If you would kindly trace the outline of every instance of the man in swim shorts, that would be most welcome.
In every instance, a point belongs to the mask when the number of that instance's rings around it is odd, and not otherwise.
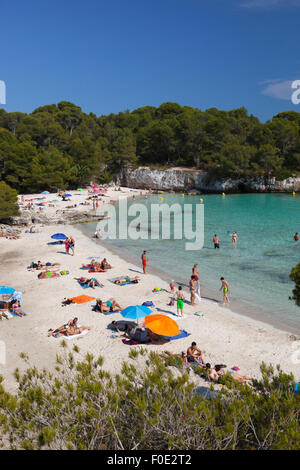
[[[220,291],[223,290],[223,304],[227,303],[228,305],[229,303],[228,293],[229,295],[230,293],[230,287],[228,283],[223,277],[220,278],[221,282],[221,288],[219,289]]]
[[[191,346],[187,349],[187,358],[188,362],[195,362],[199,364],[204,364],[204,360],[203,355],[201,350],[197,347],[196,342],[192,342]]]
[[[220,248],[219,243],[219,237],[215,234],[213,238],[214,247],[215,249],[218,248],[218,249]]]
[[[182,286],[179,286],[178,289],[177,293],[176,291],[177,309],[177,316],[179,317],[183,317],[183,306],[185,298],[182,291]]]

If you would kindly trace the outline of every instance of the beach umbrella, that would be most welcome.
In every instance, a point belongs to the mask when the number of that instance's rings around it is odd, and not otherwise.
[[[140,305],[133,305],[135,306],[130,306],[124,309],[121,313],[124,318],[129,319],[136,319],[143,318],[151,314],[153,312],[148,307]]]
[[[57,234],[53,234],[51,237],[52,239],[59,240],[64,240],[68,237],[65,234],[61,233],[56,233]]]
[[[0,286],[0,295],[11,294],[13,294],[15,291],[15,289],[11,287],[5,286]]]
[[[45,191],[40,194],[50,194],[49,191]]]
[[[159,335],[167,336],[172,337],[181,333],[176,322],[172,319],[164,315],[159,314],[155,314],[145,317],[145,326],[153,332]]]

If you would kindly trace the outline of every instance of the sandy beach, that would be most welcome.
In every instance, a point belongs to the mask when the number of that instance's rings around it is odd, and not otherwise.
[[[61,340],[48,336],[48,328],[57,328],[76,316],[79,320],[79,324],[91,326],[91,330],[84,336],[67,341],[67,348],[71,350],[74,344],[78,345],[83,356],[87,352],[105,357],[104,367],[111,371],[118,372],[132,347],[142,347],[123,344],[121,339],[106,327],[113,320],[122,320],[122,314],[116,313],[108,316],[91,311],[95,301],[81,304],[73,304],[62,307],[61,303],[63,299],[86,294],[106,301],[113,296],[123,308],[132,305],[141,304],[145,301],[152,301],[156,305],[152,313],[166,313],[177,321],[175,307],[168,306],[171,296],[168,283],[154,274],[143,275],[141,266],[129,263],[110,251],[98,241],[88,237],[75,225],[38,226],[40,233],[26,233],[24,227],[20,239],[12,240],[0,238],[1,267],[0,284],[10,286],[23,293],[22,308],[27,313],[26,317],[0,320],[0,340],[5,342],[6,350],[6,364],[0,364],[0,374],[4,376],[6,388],[11,391],[15,390],[16,384],[13,373],[16,368],[23,370],[25,366],[19,354],[23,352],[28,353],[32,366],[54,368],[57,353],[61,353]],[[284,372],[292,372],[299,380],[300,364],[294,362],[291,357],[295,350],[297,337],[287,332],[276,329],[271,326],[236,313],[218,303],[204,299],[198,304],[194,306],[184,304],[184,319],[178,319],[179,328],[191,333],[189,337],[163,344],[149,344],[142,346],[148,350],[178,352],[185,351],[192,341],[196,341],[204,353],[204,359],[212,364],[219,363],[227,364],[228,368],[238,365],[241,373],[253,377],[260,377],[259,367],[262,361],[275,365],[280,364]],[[114,268],[104,273],[95,273],[95,277],[104,284],[104,288],[84,289],[73,278],[88,275],[81,269],[81,265],[89,261],[89,257],[105,257]],[[38,272],[26,269],[33,262],[38,260],[45,262],[57,262],[70,273],[62,277],[38,280]],[[52,233],[62,232],[75,238],[75,256],[65,254],[64,245],[49,245]],[[140,191],[122,188],[122,192],[110,188],[101,205],[117,200],[120,194],[128,196],[139,195]],[[137,274],[141,277],[140,283],[120,287],[110,282],[110,278],[125,275],[133,276]],[[78,204],[88,195],[84,192],[73,195],[71,204]],[[58,202],[54,208],[45,205],[44,212],[58,210],[64,203]],[[168,290],[157,293],[151,292],[156,286]],[[56,195],[46,195],[46,201],[57,199]],[[26,195],[23,199],[30,199],[41,195]],[[194,312],[204,312],[204,317],[195,316]],[[184,288],[185,297],[189,299],[188,290]]]

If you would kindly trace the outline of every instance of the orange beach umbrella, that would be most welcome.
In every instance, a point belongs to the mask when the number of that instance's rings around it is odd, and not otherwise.
[[[180,334],[180,331],[177,324],[174,320],[170,318],[165,315],[157,314],[153,314],[155,315],[150,315],[145,318],[145,327],[149,328],[153,332],[159,335],[167,336],[171,337]]]

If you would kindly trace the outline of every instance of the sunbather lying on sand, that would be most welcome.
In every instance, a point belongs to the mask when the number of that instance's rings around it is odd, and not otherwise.
[[[112,321],[112,323],[113,329],[119,333],[124,333],[128,332],[129,327],[133,327],[135,326],[134,322],[127,323],[124,321],[120,322],[116,321]]]
[[[0,320],[2,320],[2,318],[10,319],[9,318],[5,313],[6,312],[0,311]]]
[[[106,269],[104,270],[111,269],[112,269],[112,267],[107,261],[105,257],[100,264],[101,269]]]
[[[20,317],[25,316],[26,316],[26,312],[25,314],[20,307],[19,303],[20,302],[16,301],[11,305],[11,308],[12,312]]]
[[[92,287],[94,290],[95,288],[96,287],[103,287],[103,285],[99,283],[96,279],[88,279],[84,277],[80,277],[82,278],[73,278],[75,279],[79,282],[81,286],[86,287]]]
[[[88,326],[78,326],[78,318],[76,317],[73,319],[68,321],[68,323],[63,325],[55,330],[51,329],[48,330],[48,336],[54,336],[54,337],[58,334],[66,336],[70,336],[80,334],[85,330],[89,330],[92,328]]]
[[[117,303],[115,299],[111,298],[105,302],[103,302],[100,298],[96,299],[96,305],[95,309],[100,312],[103,313],[108,312],[121,311],[122,309],[122,307]]]
[[[212,369],[209,363],[208,363],[207,362],[206,367],[208,371],[208,376],[210,380],[217,382],[220,380],[220,377],[230,374],[233,379],[234,380],[239,382],[240,383],[246,383],[251,382],[251,378],[237,373],[236,371],[232,370],[228,372],[224,371],[222,366],[220,365],[215,365],[214,369],[213,367]]]
[[[136,276],[132,278],[128,277],[130,276],[126,276],[122,278],[120,278],[114,281],[115,284],[121,284],[133,282],[131,283],[138,283],[139,279],[140,280],[139,276]]]
[[[39,261],[37,263],[37,267],[33,268],[39,270],[46,270],[53,267],[58,267],[55,269],[59,269],[58,268],[61,264],[57,262],[53,263],[47,262],[48,263],[43,263]]]
[[[182,351],[181,354],[175,354],[169,351],[163,351],[165,352],[161,355],[160,356],[164,358],[166,354],[166,356],[167,356],[179,358],[181,359],[184,365],[189,366],[190,366],[189,362],[187,358],[187,354],[186,353]]]

